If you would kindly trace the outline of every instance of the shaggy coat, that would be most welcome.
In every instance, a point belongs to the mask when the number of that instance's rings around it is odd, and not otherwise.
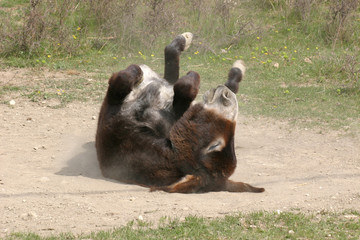
[[[237,162],[234,147],[234,139],[237,111],[237,102],[235,94],[238,90],[238,85],[242,78],[245,69],[242,63],[238,62],[230,70],[227,82],[204,94],[204,103],[197,103],[193,102],[199,90],[200,82],[200,76],[195,72],[191,71],[186,75],[178,79],[180,53],[191,43],[192,34],[184,33],[176,38],[165,49],[165,75],[162,79],[146,65],[131,65],[126,69],[112,75],[108,82],[109,86],[100,111],[96,137],[96,149],[99,162],[102,173],[105,177],[118,180],[125,183],[136,184],[148,187],[152,190],[162,190],[167,192],[196,193],[214,191],[247,192],[263,192],[264,188],[257,188],[245,183],[228,180],[235,170]]]

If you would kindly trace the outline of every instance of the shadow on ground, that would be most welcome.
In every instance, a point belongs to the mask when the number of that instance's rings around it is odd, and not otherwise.
[[[88,142],[84,144],[83,143],[81,152],[77,154],[66,162],[66,166],[59,171],[54,174],[60,175],[69,176],[83,176],[96,179],[106,179],[102,175],[100,169],[97,159],[95,146],[95,142]]]

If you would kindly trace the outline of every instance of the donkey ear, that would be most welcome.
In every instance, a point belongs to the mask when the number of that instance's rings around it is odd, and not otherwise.
[[[217,138],[209,144],[205,150],[205,153],[218,152],[222,150],[225,146],[225,142],[224,138],[220,137]]]

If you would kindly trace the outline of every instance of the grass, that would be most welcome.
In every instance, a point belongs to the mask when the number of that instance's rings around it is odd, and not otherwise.
[[[301,213],[295,213],[257,212],[246,214],[239,214],[228,216],[221,218],[210,219],[194,216],[187,216],[183,222],[177,219],[162,218],[159,222],[157,227],[153,227],[152,223],[140,221],[133,221],[122,227],[109,231],[102,231],[85,235],[74,235],[70,233],[66,233],[49,237],[43,237],[33,233],[15,233],[4,239],[91,239],[197,239],[315,239],[359,239],[360,235],[360,216],[359,212],[349,211],[347,212],[334,214],[321,212],[309,215]]]
[[[291,44],[271,45],[265,40],[255,38],[255,43],[247,48],[224,50],[228,52],[219,54],[205,53],[201,54],[195,47],[191,48],[182,55],[181,70],[182,75],[191,70],[199,72],[202,81],[201,92],[225,82],[227,76],[227,72],[231,67],[232,63],[238,59],[242,59],[246,62],[248,69],[238,95],[241,113],[256,116],[264,116],[279,119],[286,119],[295,124],[299,124],[307,127],[316,126],[314,127],[341,129],[345,128],[360,129],[359,123],[360,113],[360,87],[358,82],[347,82],[342,79],[349,79],[346,72],[337,71],[332,69],[342,69],[338,64],[339,58],[344,56],[340,53],[323,61],[324,56],[329,56],[326,49],[320,49],[315,46],[292,47]],[[44,100],[54,98],[60,101],[60,106],[64,106],[68,103],[74,101],[101,101],[107,87],[106,83],[112,72],[118,71],[133,63],[145,63],[161,74],[163,70],[163,62],[162,51],[156,52],[139,51],[131,57],[106,53],[99,53],[86,55],[81,58],[61,59],[55,59],[51,57],[43,60],[6,59],[8,65],[14,67],[28,64],[37,71],[41,72],[44,67],[54,70],[70,70],[74,68],[81,73],[79,77],[54,81],[50,79],[44,79],[30,86],[21,85],[21,80],[15,85],[7,84],[0,86],[0,98],[10,92],[14,93],[17,88],[19,95],[24,96],[35,102],[40,102]],[[90,73],[93,81],[89,81],[85,78]],[[280,67],[275,67],[277,63]]]
[[[244,59],[248,69],[247,74],[238,94],[241,114],[263,116],[278,119],[285,119],[297,125],[312,127],[360,130],[360,46],[357,40],[360,35],[360,14],[358,9],[348,18],[354,20],[345,30],[354,32],[351,38],[338,39],[336,46],[328,40],[324,26],[331,5],[315,1],[317,8],[310,8],[307,19],[300,18],[305,10],[294,10],[282,1],[265,1],[265,8],[262,1],[243,1],[241,7],[233,4],[226,22],[223,18],[215,18],[209,23],[205,14],[215,14],[209,7],[191,12],[182,11],[183,16],[196,21],[186,29],[178,29],[179,32],[197,29],[192,47],[182,55],[181,71],[183,75],[190,70],[198,71],[202,80],[201,92],[225,82],[228,70],[236,59]],[[51,79],[44,79],[29,86],[18,81],[14,84],[4,83],[0,84],[0,100],[5,103],[4,97],[10,94],[25,97],[34,102],[39,102],[49,99],[55,99],[60,102],[59,107],[64,107],[72,101],[101,101],[107,86],[106,82],[112,72],[118,71],[133,63],[145,63],[161,74],[163,70],[163,47],[177,34],[173,33],[157,37],[151,46],[145,45],[134,38],[130,41],[127,50],[114,39],[92,39],[97,26],[94,15],[84,19],[85,6],[77,14],[73,13],[66,21],[69,26],[65,43],[48,42],[45,38],[40,47],[31,51],[5,51],[0,60],[0,67],[31,68],[38,72],[48,69],[55,71],[75,70],[81,72],[78,78],[64,79],[55,82]],[[0,5],[5,9],[17,6],[19,14],[12,14],[18,19],[26,3],[19,1],[1,1]],[[224,25],[223,32],[216,33],[209,30],[209,26]],[[244,27],[240,34],[231,36],[237,27]],[[86,81],[87,74],[92,74],[93,82]],[[137,9],[133,10],[143,12],[147,9]],[[63,50],[68,45],[68,52]],[[38,9],[45,7],[41,5]]]
[[[0,3],[0,7],[9,8],[16,7],[16,6],[28,3],[28,1],[26,0],[2,0]]]

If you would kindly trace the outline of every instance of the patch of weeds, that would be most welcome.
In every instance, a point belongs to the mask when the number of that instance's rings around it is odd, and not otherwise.
[[[10,92],[17,92],[23,90],[23,87],[10,85],[6,85],[4,86],[0,86],[0,97],[1,97],[6,94]]]
[[[96,232],[89,235],[81,235],[75,236],[69,233],[51,237],[51,239],[71,239],[75,238],[84,239],[176,239],[313,239],[317,240],[330,238],[339,239],[358,239],[360,236],[360,223],[358,218],[359,213],[355,211],[351,211],[351,217],[348,212],[335,214],[333,213],[323,213],[316,215],[307,215],[302,213],[280,212],[282,213],[266,212],[255,212],[247,214],[243,214],[229,215],[223,218],[208,219],[203,217],[189,216],[182,221],[175,219],[164,221],[157,227],[148,222],[131,221],[125,226],[113,230]],[[24,234],[16,233],[5,239],[48,239],[32,233]]]
[[[28,3],[28,0],[2,0],[0,3],[0,7],[9,8],[16,7],[14,6],[22,5]]]

